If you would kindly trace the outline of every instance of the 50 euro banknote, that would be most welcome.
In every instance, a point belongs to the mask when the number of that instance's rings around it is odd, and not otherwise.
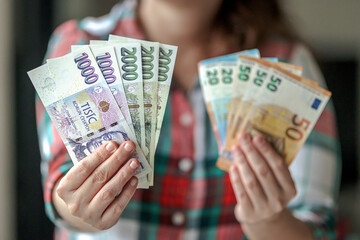
[[[231,118],[228,122],[228,125],[225,143],[224,152],[221,154],[229,154],[230,148],[235,142],[244,118],[247,114],[252,105],[253,101],[257,98],[260,91],[264,86],[264,83],[267,82],[273,70],[272,66],[277,66],[297,75],[301,75],[302,71],[302,67],[285,63],[270,61],[243,55],[238,56],[239,76],[239,79],[233,89],[233,96],[230,102],[230,107],[231,111],[229,114]]]
[[[84,47],[62,57],[48,60],[46,64],[28,72],[30,78],[52,121],[63,141],[68,151],[71,158],[75,164],[90,154],[98,147],[107,141],[113,140],[120,144],[127,140],[132,140],[136,146],[136,150],[134,156],[140,161],[140,167],[136,175],[140,177],[145,175],[152,171],[141,150],[137,143],[133,132],[129,127],[116,102],[92,54],[90,48]]]
[[[261,135],[272,145],[275,150],[286,162],[289,166],[303,145],[321,114],[331,95],[330,92],[319,87],[310,80],[293,74],[277,66],[273,66],[268,77],[256,97],[252,102],[251,106],[247,113],[243,118],[239,131],[249,132],[252,136]],[[228,171],[233,161],[232,155],[221,155],[217,162],[217,166],[222,169]]]
[[[236,125],[236,119],[241,102],[249,86],[254,74],[257,70],[252,70],[258,67],[256,59],[260,61],[265,60],[270,63],[270,61],[274,63],[278,63],[278,58],[263,58],[240,55],[237,60],[236,65],[237,70],[236,74],[236,80],[233,85],[232,90],[228,115],[227,124],[227,129],[228,133],[231,133]],[[228,139],[229,134],[227,134]],[[225,143],[228,140],[226,139]]]
[[[290,73],[300,76],[302,73],[302,67],[286,63],[270,61],[263,59],[254,58],[247,56],[240,56],[238,61],[241,65],[241,69],[246,71],[241,73],[242,77],[242,80],[247,80],[241,82],[241,89],[236,90],[243,93],[236,97],[235,96],[231,103],[232,115],[232,122],[228,121],[228,127],[226,137],[225,146],[221,154],[225,156],[231,154],[230,148],[235,144],[237,135],[242,131],[243,120],[247,115],[252,106],[253,103],[257,98],[261,92],[261,89],[265,87],[265,83],[269,80],[274,69],[271,67],[278,67]],[[316,82],[301,78],[301,81],[307,81],[316,85]],[[247,71],[249,74],[245,75]]]

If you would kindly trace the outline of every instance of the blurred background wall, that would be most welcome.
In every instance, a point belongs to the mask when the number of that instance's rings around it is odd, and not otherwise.
[[[14,194],[15,190],[14,185],[14,168],[15,158],[13,150],[14,150],[14,138],[15,128],[13,123],[14,121],[14,112],[15,112],[13,80],[14,76],[13,71],[13,44],[12,13],[13,5],[11,0],[0,0],[0,31],[3,37],[0,37],[0,104],[0,239],[15,239],[15,209]]]
[[[53,226],[45,216],[40,173],[40,164],[39,147],[37,140],[35,118],[35,92],[26,72],[40,65],[44,56],[49,36],[53,30],[52,21],[52,14],[55,10],[52,0],[8,0],[14,3],[13,14],[11,21],[11,25],[13,29],[14,39],[13,44],[15,45],[14,58],[15,92],[16,114],[14,123],[16,127],[16,150],[15,154],[16,158],[16,169],[15,173],[16,179],[15,187],[16,191],[15,203],[17,212],[16,217],[16,229],[17,239],[45,240],[52,239]]]
[[[360,7],[360,1],[356,0],[339,1],[335,0],[316,0],[318,1],[306,0],[299,1],[293,0],[286,0],[288,1],[283,1],[286,8],[294,21],[293,22],[303,37],[309,41],[322,56],[329,58],[345,58],[360,57],[360,31],[359,27],[360,21],[360,17],[359,13]]]
[[[26,74],[27,71],[40,65],[46,50],[47,42],[52,31],[63,21],[74,18],[82,18],[88,16],[100,16],[110,11],[112,5],[119,1],[116,0],[0,0],[0,31],[3,35],[0,39],[0,81],[4,87],[0,88],[0,221],[0,239],[15,239],[15,232],[18,239],[51,239],[53,226],[45,216],[43,206],[39,160],[39,153],[35,125],[34,90]],[[360,137],[360,115],[358,110],[360,106],[360,13],[360,0],[339,1],[335,0],[283,0],[284,5],[288,11],[292,22],[300,34],[312,47],[316,53],[330,90],[333,91],[333,99],[337,113],[339,134],[341,139],[343,162],[343,171],[339,213],[351,232],[360,234],[360,207],[355,203],[360,203],[360,189],[358,184]],[[11,91],[15,91],[16,113],[15,121],[7,112],[11,113],[11,105],[5,103],[11,102]],[[11,138],[12,134],[16,135],[16,154],[11,153]],[[16,134],[11,133],[11,123],[15,124]],[[11,56],[11,46],[15,47],[15,55]],[[10,3],[14,4],[13,12],[9,10]],[[11,189],[16,189],[16,197],[12,195]],[[13,58],[11,65],[4,60]],[[13,176],[15,167],[16,183]],[[15,155],[16,161],[10,160]],[[11,206],[13,198],[16,202]],[[10,219],[15,219],[16,212],[16,223]],[[10,90],[13,85],[16,90]],[[14,38],[9,37],[13,32]],[[14,66],[14,73],[10,70]]]

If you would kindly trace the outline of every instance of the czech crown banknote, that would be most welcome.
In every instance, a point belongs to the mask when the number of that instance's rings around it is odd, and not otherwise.
[[[125,141],[130,140],[136,144],[136,150],[134,155],[139,161],[141,166],[136,175],[139,179],[139,188],[147,188],[153,185],[154,156],[163,115],[159,109],[166,107],[166,99],[169,92],[169,88],[164,91],[160,86],[160,73],[163,74],[161,48],[162,44],[126,38],[126,41],[113,40],[92,42],[91,45],[73,45],[70,53],[64,56],[47,60],[46,64],[27,72],[56,129],[59,133],[66,147],[71,158],[75,164],[90,154],[98,147],[107,141],[113,140],[120,144]],[[166,65],[168,76],[171,80],[177,50],[176,46],[165,45],[172,49],[171,64]],[[161,97],[157,96],[160,91]]]

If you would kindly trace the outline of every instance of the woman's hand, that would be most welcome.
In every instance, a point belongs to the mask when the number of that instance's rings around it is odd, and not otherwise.
[[[266,141],[263,136],[257,136],[252,139],[248,132],[240,134],[238,143],[233,147],[232,151],[234,158],[234,164],[230,170],[230,176],[234,192],[237,199],[237,204],[235,210],[235,215],[238,221],[242,224],[245,231],[247,226],[268,223],[275,221],[284,214],[287,204],[296,194],[296,189],[290,173],[285,162]]]
[[[56,187],[53,193],[55,207],[59,213],[67,222],[80,230],[87,231],[105,230],[115,225],[124,209],[133,195],[136,189],[138,181],[134,175],[139,167],[139,163],[137,159],[130,159],[135,149],[135,145],[130,141],[122,143],[119,148],[115,142],[110,141],[100,147],[90,155],[85,158],[77,164],[64,176]]]

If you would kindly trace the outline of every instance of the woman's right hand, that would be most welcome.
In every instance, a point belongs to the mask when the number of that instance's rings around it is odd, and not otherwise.
[[[129,141],[122,143],[119,148],[115,142],[109,141],[100,147],[73,167],[70,170],[55,187],[53,192],[54,204],[61,217],[76,228],[82,231],[89,231],[104,230],[109,228],[116,224],[122,212],[135,192],[138,181],[134,175],[139,167],[138,160],[131,157],[135,149],[135,144]]]

